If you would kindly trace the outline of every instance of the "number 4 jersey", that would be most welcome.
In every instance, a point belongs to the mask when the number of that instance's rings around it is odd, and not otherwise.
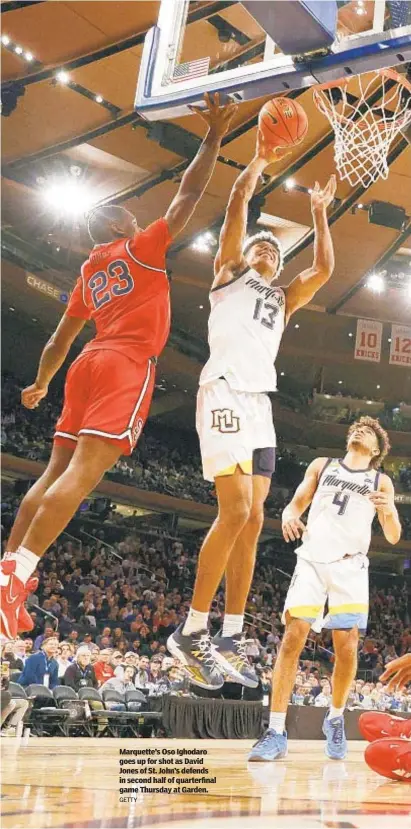
[[[368,495],[378,489],[379,472],[373,469],[352,470],[345,466],[342,460],[328,459],[320,477],[317,489],[310,507],[306,530],[302,539],[302,545],[296,551],[299,557],[315,562],[331,562],[359,554],[368,555],[371,538],[372,524],[375,514],[375,508]]]
[[[209,341],[210,357],[201,374],[200,387],[223,377],[233,390],[248,392],[264,392],[275,391],[277,387],[275,362],[285,325],[285,295],[282,288],[269,286],[256,271],[248,269],[231,281],[215,288],[210,293]]]
[[[167,221],[162,217],[130,239],[122,238],[106,244],[95,246],[83,266],[67,308],[68,315],[94,321],[97,332],[95,338],[85,346],[84,351],[108,349],[120,352],[135,361],[140,362],[160,354],[168,338],[170,326],[169,284],[165,268],[165,255],[171,241]]]

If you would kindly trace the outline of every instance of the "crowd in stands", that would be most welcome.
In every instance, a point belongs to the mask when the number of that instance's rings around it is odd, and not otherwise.
[[[38,565],[39,587],[30,600],[37,607],[31,607],[34,628],[31,634],[5,647],[3,655],[13,671],[13,678],[24,685],[42,681],[42,672],[48,670],[50,687],[62,682],[75,689],[85,683],[98,689],[134,687],[154,697],[169,693],[195,693],[194,685],[188,686],[178,662],[167,654],[166,639],[185,618],[189,607],[201,537],[192,532],[181,539],[154,528],[137,531],[118,515],[114,523],[111,513],[103,520],[79,513],[68,527],[71,537],[61,536]],[[411,625],[407,584],[398,576],[384,589],[372,580],[369,629],[360,651],[357,685],[353,686],[350,705],[385,707],[391,710],[411,710],[411,694],[388,694],[378,681],[386,662],[411,650]],[[247,606],[245,631],[248,657],[255,664],[261,679],[261,694],[268,694],[270,670],[275,660],[282,633],[281,613],[295,557],[280,539],[260,544],[258,562]],[[302,656],[301,668],[293,695],[295,704],[326,705],[329,700],[329,679],[333,662],[332,640],[328,632],[312,636]],[[2,502],[3,537],[7,538],[20,499],[10,497]],[[224,607],[224,593],[221,588],[212,607],[210,617],[213,631],[221,627]],[[86,543],[79,541],[87,531]]]

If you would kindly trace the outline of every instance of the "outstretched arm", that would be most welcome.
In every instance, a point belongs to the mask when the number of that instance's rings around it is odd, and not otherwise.
[[[41,400],[47,395],[49,383],[63,363],[74,340],[82,329],[85,324],[86,320],[71,316],[66,313],[63,316],[56,330],[52,335],[43,350],[41,355],[36,379],[34,383],[22,391],[21,398],[22,403],[27,409],[32,409],[36,408]]]
[[[234,104],[219,108],[219,93],[212,97],[206,92],[205,98],[207,106],[206,111],[195,107],[190,108],[199,114],[209,128],[208,132],[197,154],[184,174],[178,191],[165,215],[171,235],[173,238],[181,232],[188,222],[204,192],[213,172],[220,148],[221,141],[228,129],[233,116],[237,108]]]
[[[310,302],[318,291],[330,278],[334,269],[334,254],[333,245],[327,218],[327,208],[334,198],[336,189],[336,178],[333,174],[323,191],[316,181],[311,198],[311,207],[313,216],[315,236],[314,241],[314,260],[312,266],[297,276],[290,284],[285,291],[286,297],[286,317],[287,321],[293,313]]]
[[[230,280],[235,272],[242,269],[245,265],[242,252],[246,234],[248,211],[248,205],[254,193],[260,175],[267,166],[288,154],[283,148],[277,148],[271,149],[265,145],[262,136],[258,133],[256,154],[246,168],[238,177],[231,192],[222,228],[220,234],[219,247],[214,265],[215,278],[213,286],[221,285]]]
[[[380,676],[380,681],[384,682],[388,681],[387,689],[390,691],[396,691],[404,689],[407,684],[411,681],[411,653],[408,653],[388,663],[386,666],[385,672]]]
[[[392,544],[397,544],[401,536],[402,529],[394,499],[395,491],[391,479],[386,475],[382,475],[379,490],[370,494],[369,498],[373,503],[376,508],[379,521],[386,539]]]
[[[284,538],[287,542],[298,540],[305,530],[305,526],[300,518],[311,503],[317,489],[319,478],[326,462],[327,458],[316,458],[307,468],[303,481],[298,487],[291,501],[284,509],[282,515],[282,529]]]

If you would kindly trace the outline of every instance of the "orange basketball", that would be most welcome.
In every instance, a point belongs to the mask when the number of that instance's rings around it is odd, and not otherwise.
[[[259,115],[259,128],[267,144],[273,147],[285,147],[297,145],[303,140],[307,133],[308,129],[308,121],[307,116],[302,106],[295,100],[284,97],[278,97],[266,103],[262,108]]]

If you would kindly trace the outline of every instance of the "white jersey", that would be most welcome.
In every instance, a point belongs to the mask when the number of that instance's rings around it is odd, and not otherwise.
[[[200,387],[223,377],[233,390],[248,392],[264,392],[275,391],[277,387],[275,362],[285,325],[285,295],[282,288],[272,287],[265,282],[255,270],[247,270],[227,283],[213,289],[210,293],[209,339],[210,357],[200,376]]]
[[[371,540],[372,524],[375,514],[375,507],[368,497],[371,492],[377,490],[380,472],[372,469],[362,470],[351,470],[339,459],[329,459],[321,473],[317,489],[310,507],[306,530],[302,538],[302,545],[296,551],[299,557],[315,562],[331,562],[339,560],[346,556],[367,555]]]

